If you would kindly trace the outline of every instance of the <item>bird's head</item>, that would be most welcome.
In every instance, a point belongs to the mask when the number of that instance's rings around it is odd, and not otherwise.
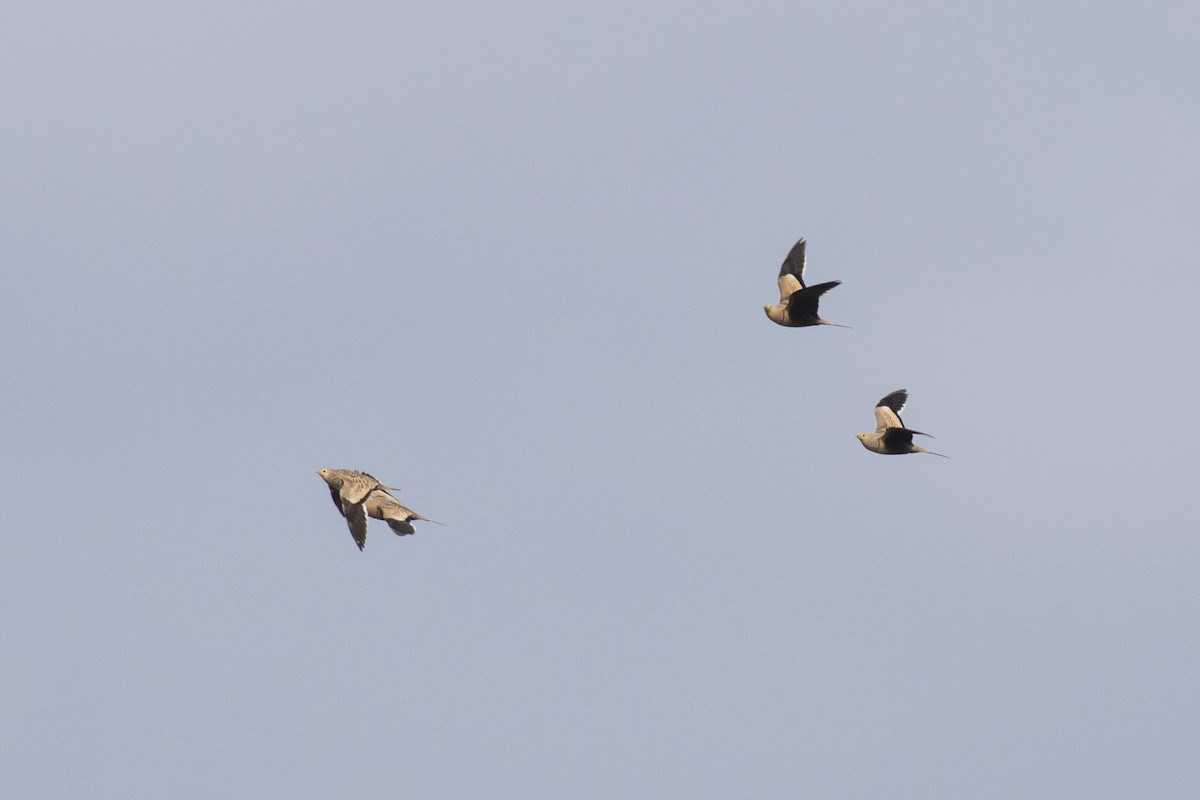
[[[866,440],[869,434],[865,433],[859,433],[855,436],[861,443],[866,444]]]
[[[332,477],[332,471],[329,469],[318,469],[318,475],[327,482],[330,482]]]

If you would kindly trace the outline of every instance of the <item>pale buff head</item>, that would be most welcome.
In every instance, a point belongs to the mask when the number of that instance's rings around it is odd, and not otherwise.
[[[769,304],[764,306],[764,310],[767,316],[771,321],[781,325],[786,324],[785,313],[786,315],[785,307],[781,305],[773,305]]]
[[[859,433],[855,436],[865,448],[874,452],[882,452],[877,434],[865,433]]]

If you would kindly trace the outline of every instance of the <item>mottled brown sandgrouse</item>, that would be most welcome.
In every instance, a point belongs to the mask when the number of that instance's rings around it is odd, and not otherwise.
[[[873,452],[884,454],[926,453],[949,458],[942,454],[929,451],[912,443],[914,434],[930,436],[924,433],[904,427],[903,423],[899,415],[907,400],[907,391],[902,389],[888,394],[879,401],[874,410],[878,429],[873,433],[858,433],[857,437],[864,447]]]
[[[345,518],[350,531],[360,550],[364,549],[367,531],[367,511],[365,505],[368,498],[373,492],[380,491],[384,493],[393,488],[384,485],[368,473],[346,469],[320,469],[317,474],[328,484],[334,504]]]
[[[802,327],[818,325],[828,325],[840,327],[849,327],[822,319],[818,313],[819,298],[829,290],[839,285],[841,281],[832,281],[810,286],[804,284],[804,276],[806,257],[806,240],[801,238],[792,248],[782,265],[777,281],[780,294],[780,304],[763,306],[768,318],[777,324],[788,327]]]

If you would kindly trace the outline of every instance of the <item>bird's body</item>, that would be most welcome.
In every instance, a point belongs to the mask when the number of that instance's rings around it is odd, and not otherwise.
[[[933,452],[912,444],[913,435],[929,435],[905,427],[899,415],[907,400],[907,391],[902,389],[888,394],[879,401],[874,410],[878,429],[873,433],[858,433],[857,437],[864,447],[873,452],[884,454],[926,453],[946,457],[942,454]]]
[[[345,518],[350,531],[360,551],[365,547],[367,528],[367,516],[366,501],[373,493],[380,492],[386,495],[388,490],[393,488],[384,485],[368,473],[345,469],[320,469],[317,474],[328,483],[334,504]]]
[[[416,533],[410,521],[419,520],[437,523],[412,511],[400,503],[387,492],[376,490],[369,495],[365,502],[365,508],[368,516],[385,521],[396,535],[408,535]]]
[[[770,321],[785,327],[804,327],[816,325],[827,325],[846,327],[823,319],[818,315],[818,305],[820,297],[829,290],[839,285],[841,281],[832,281],[810,286],[803,283],[806,258],[806,240],[802,238],[794,245],[781,267],[777,281],[780,293],[780,304],[763,306]]]

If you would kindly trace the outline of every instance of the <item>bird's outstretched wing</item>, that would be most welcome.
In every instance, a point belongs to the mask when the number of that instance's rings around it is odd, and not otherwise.
[[[367,533],[367,517],[364,503],[344,504],[347,523],[351,533],[360,551],[364,549]]]
[[[891,427],[882,432],[882,442],[888,450],[900,449],[905,451],[912,443],[914,435],[932,436],[922,432],[902,427]]]
[[[803,288],[791,294],[787,301],[789,315],[794,319],[805,317],[818,317],[818,310],[819,298],[825,293],[836,286],[840,285],[840,281],[832,281]]]
[[[804,286],[804,276],[806,257],[806,239],[800,238],[790,251],[782,264],[779,276],[792,275],[797,279],[802,287]]]
[[[907,390],[901,389],[888,394],[880,400],[875,408],[875,415],[877,422],[877,432],[882,432],[890,428],[904,428],[899,413],[907,402]]]
[[[345,516],[345,512],[343,506],[343,502],[339,490],[329,485],[329,490],[334,503],[337,508],[342,515]]]
[[[881,440],[886,452],[906,452],[909,448],[912,442],[914,432],[901,427],[890,427],[881,433]]]

